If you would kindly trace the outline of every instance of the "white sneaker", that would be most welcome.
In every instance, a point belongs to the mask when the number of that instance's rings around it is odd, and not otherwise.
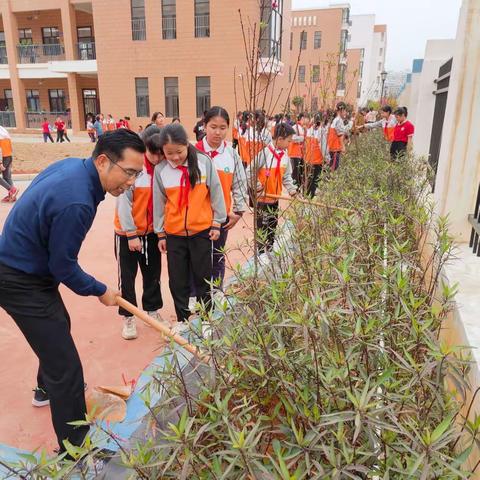
[[[122,337],[126,340],[136,339],[137,337],[136,321],[135,317],[131,316],[133,317],[124,317],[124,324],[122,332]]]
[[[195,308],[197,301],[197,297],[189,297],[188,309],[192,312],[196,311],[195,310]]]

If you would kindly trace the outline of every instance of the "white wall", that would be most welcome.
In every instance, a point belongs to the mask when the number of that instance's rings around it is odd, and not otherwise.
[[[371,70],[372,63],[373,45],[374,35],[375,15],[352,15],[351,17],[352,25],[349,30],[351,38],[347,48],[356,49],[364,49],[365,52],[363,69],[361,94],[358,103],[359,107],[365,105],[371,94],[370,92],[373,86],[372,81],[375,77]]]
[[[422,70],[419,80],[417,92],[417,101],[415,105],[410,105],[410,110],[409,115],[410,119],[415,126],[414,146],[415,152],[419,155],[428,155],[430,144],[431,133],[436,97],[432,92],[437,89],[434,80],[438,77],[438,73],[440,66],[453,56],[455,40],[451,40],[428,40],[426,46]]]

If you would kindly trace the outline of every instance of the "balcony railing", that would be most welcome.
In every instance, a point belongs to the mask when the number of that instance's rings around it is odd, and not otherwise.
[[[0,49],[0,64],[8,64],[8,60],[6,47],[5,46],[1,46]]]
[[[59,44],[32,44],[30,45],[18,45],[17,47],[19,62],[24,64],[27,63],[43,63],[55,60],[65,60],[65,53],[63,45]]]
[[[0,125],[6,128],[15,128],[16,126],[16,122],[15,115],[14,111],[0,111]]]
[[[480,186],[479,184],[476,200],[474,214],[468,214],[468,221],[472,226],[471,234],[470,239],[469,246],[473,249],[473,253],[476,253],[477,256],[480,256],[480,243],[479,239],[480,235]]]
[[[210,35],[210,16],[209,14],[205,14],[203,15],[195,15],[195,37],[199,38],[204,37],[209,37]]]
[[[132,35],[132,39],[135,41],[139,41],[146,40],[146,22],[145,18],[136,18],[131,20]]]
[[[80,42],[78,43],[77,44],[77,59],[80,60],[95,60],[96,58],[95,42]]]
[[[163,17],[162,20],[162,38],[165,39],[176,39],[176,16],[170,16],[168,17]]]
[[[45,116],[49,122],[53,125],[59,115],[65,121],[67,128],[72,128],[71,123],[71,117],[69,112],[26,112],[26,124],[27,128],[40,128],[44,120]]]

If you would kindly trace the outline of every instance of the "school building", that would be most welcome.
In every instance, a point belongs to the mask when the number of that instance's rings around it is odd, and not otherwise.
[[[257,106],[272,114],[292,105],[293,97],[300,96],[305,99],[304,109],[325,105],[326,93],[320,89],[328,90],[329,104],[343,98],[355,105],[356,101],[361,49],[348,49],[349,4],[310,11],[291,11],[291,0],[244,0],[240,2],[221,0],[0,0],[0,125],[24,132],[39,128],[44,116],[53,121],[58,114],[64,116],[70,128],[77,132],[85,129],[85,118],[88,113],[112,114],[116,118],[130,116],[132,128],[147,124],[153,111],[162,111],[168,120],[176,116],[190,130],[205,109],[214,104],[225,106],[230,113]],[[260,39],[261,53],[254,61],[246,61],[253,39]],[[255,103],[249,100],[249,79],[253,69],[258,80]],[[324,71],[330,80],[323,81]],[[329,68],[323,67],[330,58]]]

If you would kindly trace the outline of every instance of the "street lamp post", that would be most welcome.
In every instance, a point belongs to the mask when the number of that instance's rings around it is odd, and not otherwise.
[[[380,75],[381,77],[382,85],[381,89],[380,104],[383,105],[384,88],[387,75],[388,75],[386,71],[384,70],[383,70]]]

